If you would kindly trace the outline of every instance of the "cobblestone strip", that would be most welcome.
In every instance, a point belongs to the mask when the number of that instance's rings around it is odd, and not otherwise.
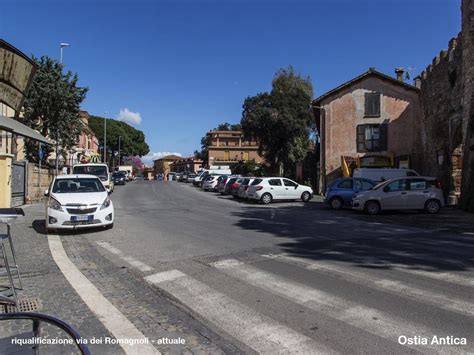
[[[80,296],[92,311],[115,337],[117,339],[124,342],[119,344],[127,354],[134,354],[139,353],[150,354],[160,354],[149,342],[141,343],[146,337],[119,311],[103,296],[100,292],[77,268],[70,260],[65,252],[60,239],[58,235],[49,235],[48,238],[50,249],[54,260],[66,278]],[[133,343],[135,340],[140,343]],[[127,343],[128,340],[133,342]]]
[[[205,326],[198,320],[180,308],[164,294],[144,281],[143,274],[133,268],[129,268],[116,263],[101,255],[94,245],[84,237],[79,235],[62,236],[63,245],[70,259],[81,271],[101,292],[130,321],[148,338],[163,343],[156,347],[163,353],[180,354],[184,353],[211,354],[230,354],[243,353],[240,349],[233,345],[229,340],[222,337]],[[169,344],[168,339],[184,339],[186,344]]]

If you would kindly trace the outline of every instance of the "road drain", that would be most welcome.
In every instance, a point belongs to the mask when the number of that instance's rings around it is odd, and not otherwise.
[[[6,306],[6,310],[0,310],[0,313],[5,313],[26,312],[34,312],[39,310],[42,308],[42,304],[40,300],[37,298],[24,298],[20,300],[19,301],[16,306],[12,305],[8,305]]]

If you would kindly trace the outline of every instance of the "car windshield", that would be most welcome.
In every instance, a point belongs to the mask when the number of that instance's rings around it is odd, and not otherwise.
[[[96,166],[86,165],[80,166],[82,165],[78,166],[73,167],[73,173],[76,174],[85,174],[98,176],[107,178],[107,170],[106,166]]]
[[[63,193],[85,193],[104,192],[105,189],[102,183],[96,178],[64,178],[56,180],[53,186],[52,192],[60,194]]]
[[[124,177],[126,176],[125,173],[121,172],[115,172],[111,175],[114,177]]]

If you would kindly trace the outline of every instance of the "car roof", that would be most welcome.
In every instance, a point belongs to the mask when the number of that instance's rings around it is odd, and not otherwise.
[[[66,174],[64,175],[60,175],[56,176],[56,179],[63,179],[80,178],[91,178],[98,179],[98,177],[94,175],[88,174]]]
[[[77,164],[72,167],[83,166],[103,166],[108,167],[108,165],[103,163],[87,163],[83,164]]]

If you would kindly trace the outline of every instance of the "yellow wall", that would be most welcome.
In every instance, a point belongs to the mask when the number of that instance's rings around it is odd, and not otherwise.
[[[1,154],[0,157],[0,208],[6,208],[10,207],[11,199],[11,189],[12,155],[6,154]]]

